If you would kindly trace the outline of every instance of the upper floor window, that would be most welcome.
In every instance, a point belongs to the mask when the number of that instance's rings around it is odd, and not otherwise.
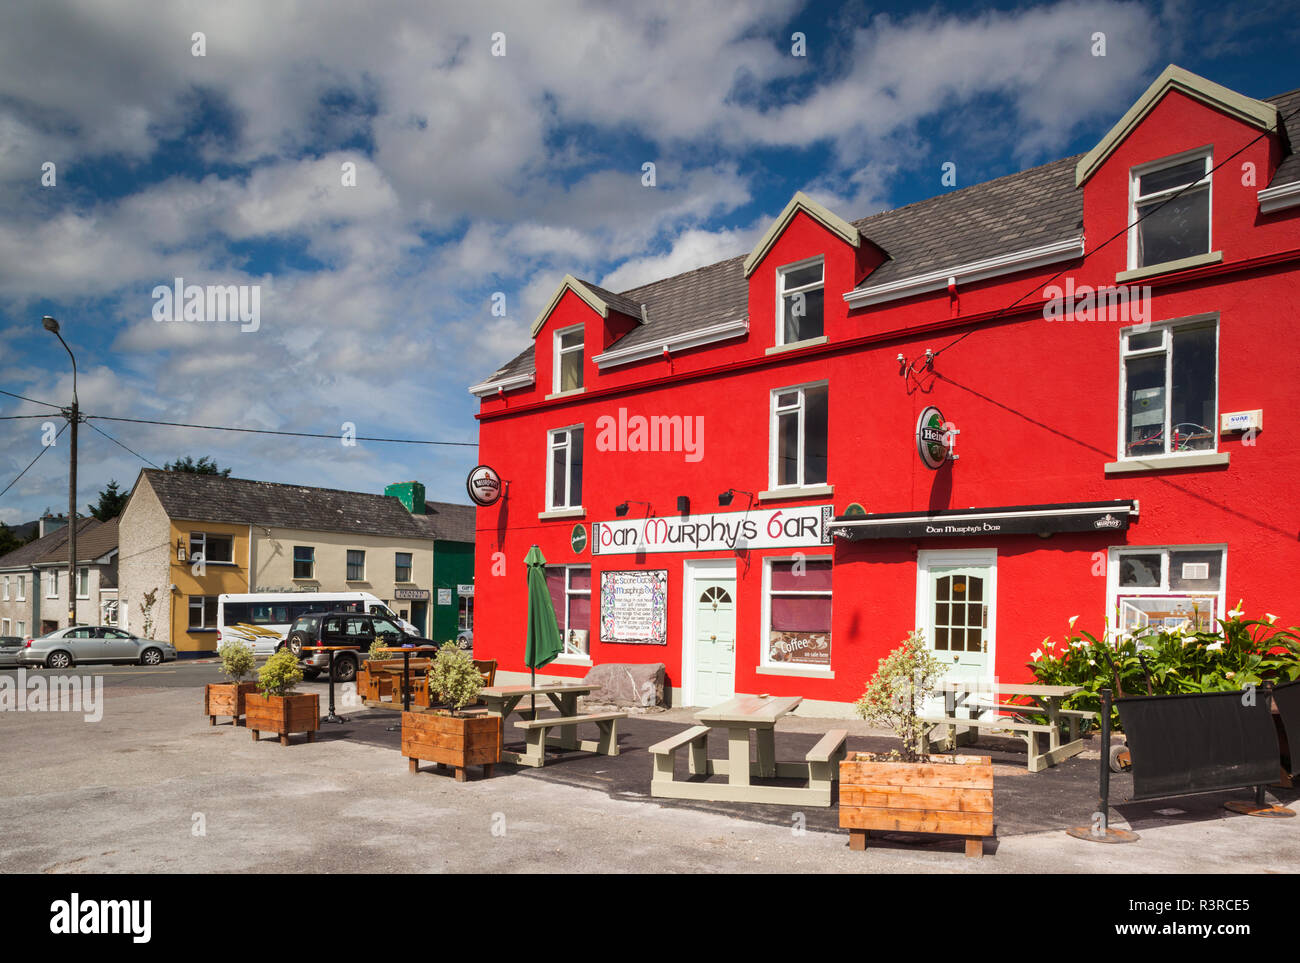
[[[412,573],[412,553],[397,552],[395,555],[395,581],[400,582],[410,582]]]
[[[9,576],[3,576],[3,600],[10,600],[10,585]]]
[[[76,594],[77,598],[84,599],[89,598],[89,569],[84,567],[77,569],[77,579]]]
[[[823,383],[775,390],[772,395],[770,482],[772,488],[805,486],[825,484],[827,480],[828,416],[828,386]]]
[[[365,550],[348,550],[346,554],[346,580],[351,581],[363,581],[365,577]]]
[[[1121,458],[1137,458],[1217,449],[1217,322],[1212,320],[1163,326],[1144,331],[1133,330],[1122,333],[1121,410]]]
[[[25,601],[26,599],[25,593],[26,583],[26,579],[25,575],[18,575],[16,581],[16,600],[21,601]]]
[[[549,455],[548,464],[548,509],[558,509],[580,507],[582,503],[583,447],[583,426],[574,426],[548,432]]]
[[[294,546],[293,565],[293,578],[298,579],[312,579],[314,575],[314,546]]]
[[[583,350],[584,328],[580,325],[560,330],[555,333],[554,350],[554,392],[562,392],[583,388]]]
[[[824,265],[821,258],[815,260],[781,268],[778,273],[779,314],[777,343],[784,345],[821,337],[824,332]]]
[[[204,561],[208,563],[233,563],[233,536],[225,534],[190,532],[190,560],[196,560],[201,555]]]
[[[1169,262],[1210,252],[1211,157],[1208,153],[1189,159],[1185,157],[1172,162],[1164,161],[1134,169],[1131,175],[1131,198],[1130,223],[1142,218],[1130,232],[1130,268],[1137,268]]]

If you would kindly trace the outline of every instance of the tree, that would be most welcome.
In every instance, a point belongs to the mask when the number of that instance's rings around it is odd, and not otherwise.
[[[0,556],[6,555],[25,544],[24,540],[19,537],[17,533],[6,524],[0,521]]]
[[[232,468],[219,469],[214,459],[207,456],[201,457],[196,463],[191,456],[186,456],[182,459],[178,459],[174,462],[164,464],[164,470],[171,471],[210,475],[218,475],[224,477],[229,477]]]
[[[106,522],[118,516],[125,507],[130,493],[120,492],[118,484],[115,480],[110,480],[108,486],[99,492],[98,504],[90,506],[90,513],[101,522]]]

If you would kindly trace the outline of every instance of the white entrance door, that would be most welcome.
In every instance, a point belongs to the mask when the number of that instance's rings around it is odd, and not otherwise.
[[[693,704],[701,706],[713,706],[735,695],[735,623],[734,580],[717,580],[701,578],[693,581],[694,610],[693,669]]]
[[[995,635],[996,593],[996,562],[992,551],[921,553],[918,592],[918,623],[924,630],[927,643],[938,659],[948,667],[947,679],[967,683],[989,682],[992,678]]]

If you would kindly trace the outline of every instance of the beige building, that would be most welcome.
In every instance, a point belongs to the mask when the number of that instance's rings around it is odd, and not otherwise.
[[[69,601],[68,558],[68,531],[66,524],[0,558],[0,635],[36,636],[68,626]],[[93,518],[77,518],[77,573],[75,591],[76,625],[116,625],[118,618],[118,521],[101,522]]]

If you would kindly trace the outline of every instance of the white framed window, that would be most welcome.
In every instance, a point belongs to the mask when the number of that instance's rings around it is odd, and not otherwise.
[[[346,581],[365,581],[365,550],[348,550],[346,557]]]
[[[547,509],[579,508],[582,503],[583,449],[583,426],[575,425],[548,432],[547,492]]]
[[[770,485],[771,489],[800,487],[825,484],[827,480],[828,422],[828,384],[822,383],[776,389],[771,394],[770,461]]]
[[[583,368],[584,326],[578,325],[558,330],[554,333],[553,391],[557,393],[582,389],[584,373]]]
[[[233,564],[233,536],[228,534],[196,532],[190,532],[190,540],[189,557],[192,562],[201,554],[205,563],[222,564]]]
[[[1211,251],[1211,180],[1212,158],[1209,149],[1201,149],[1132,168],[1130,174],[1129,223],[1134,225],[1129,232],[1129,268],[1133,269],[1175,261]],[[1189,188],[1175,199],[1184,188]]]
[[[777,321],[776,344],[786,345],[821,337],[824,333],[824,263],[821,256],[779,268],[777,272]]]
[[[6,636],[10,635],[10,619],[0,619],[0,635],[4,635]]]
[[[101,623],[105,625],[117,626],[119,604],[117,599],[106,599],[101,602]]]
[[[77,569],[77,578],[76,597],[79,599],[87,599],[90,597],[89,582],[89,568],[83,567]]]
[[[1143,546],[1110,547],[1108,563],[1108,607],[1114,631],[1130,635],[1179,629],[1187,631],[1214,631],[1225,611],[1226,545]]]
[[[26,597],[25,593],[26,589],[26,575],[18,575],[16,579],[16,601],[25,601]]]
[[[51,570],[46,573],[46,599],[54,599],[58,597],[59,593],[58,585],[59,581],[59,574],[58,570]]]
[[[546,571],[546,580],[564,647],[563,656],[585,659],[589,657],[589,640],[591,625],[591,589],[592,579],[590,566],[547,566]]]
[[[21,636],[25,635],[25,621],[16,621],[15,626],[15,634]]]
[[[1217,451],[1217,424],[1218,318],[1210,317],[1182,320],[1144,329],[1129,329],[1121,332],[1121,383],[1119,459],[1140,459],[1152,456]]]
[[[10,581],[9,576],[3,576],[3,600],[7,601],[10,600]]]
[[[217,627],[218,596],[189,596],[189,623],[188,628],[192,631],[215,631]]]
[[[832,561],[830,556],[800,556],[764,559],[763,584],[762,633],[765,640],[762,653],[762,665],[776,668],[831,669]]]

